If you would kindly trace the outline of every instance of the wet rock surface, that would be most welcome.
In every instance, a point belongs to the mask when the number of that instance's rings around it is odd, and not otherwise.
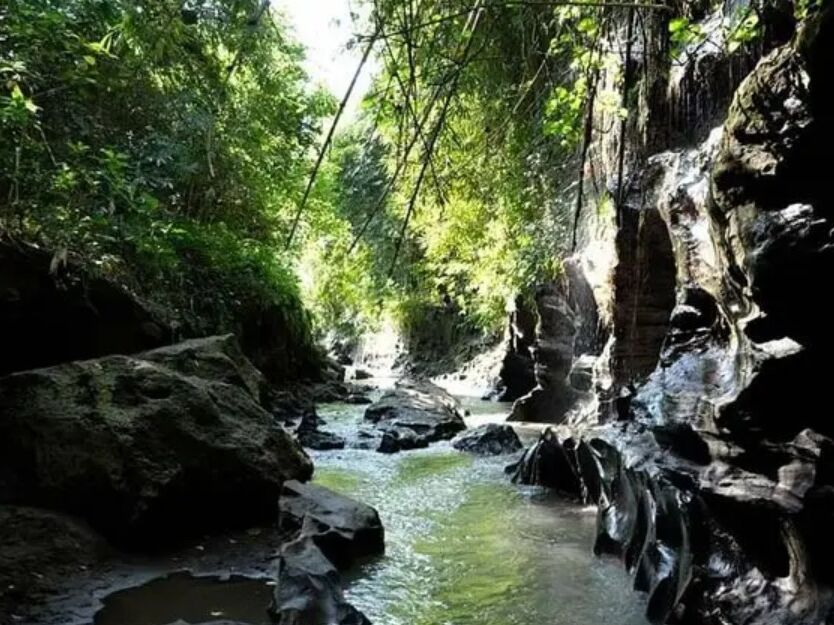
[[[235,360],[219,356],[222,340],[197,343],[143,357],[113,356],[13,374],[0,381],[0,501],[50,507],[79,515],[111,539],[121,542],[162,541],[213,527],[238,526],[272,518],[283,480],[310,477],[312,463],[292,437],[256,401]],[[212,379],[197,377],[206,371],[205,363],[227,370],[229,383]],[[154,358],[194,368],[188,376],[150,360]],[[194,349],[203,355],[192,357]]]
[[[536,385],[534,362],[532,350],[534,344],[537,319],[535,312],[524,298],[520,296],[515,299],[513,309],[509,316],[506,352],[502,360],[498,376],[498,384],[491,397],[498,401],[514,401],[530,392]]]
[[[455,398],[439,387],[429,382],[413,380],[400,380],[394,389],[385,393],[381,398],[366,409],[364,420],[374,425],[370,434],[378,440],[377,450],[384,453],[394,453],[398,451],[424,447],[433,442],[451,439],[456,434],[466,428],[461,407]]]
[[[526,449],[519,461],[507,467],[506,471],[510,474],[513,482],[518,484],[543,486],[554,489],[568,496],[579,499],[582,495],[582,485],[576,459],[573,439],[562,441],[554,430],[547,428],[540,436],[538,440]]]
[[[601,340],[596,300],[590,285],[581,270],[571,259],[564,263],[564,272],[557,280],[539,287],[535,294],[535,310],[536,314],[535,339],[530,349],[534,366],[535,388],[515,401],[510,420],[557,424],[565,421],[587,397],[593,383],[592,379],[583,379],[574,368],[575,361],[583,355],[599,353]]]
[[[384,530],[378,514],[373,508],[318,485],[290,481],[285,483],[279,504],[281,529],[289,533],[298,533],[302,536],[311,537],[314,543],[337,568],[346,569],[359,559],[382,554],[384,550]]]
[[[275,569],[276,586],[269,612],[273,622],[280,625],[370,625],[370,621],[345,600],[338,571],[325,556],[311,537],[303,536],[282,547]]]
[[[321,551],[334,554],[334,561],[345,568],[350,564],[342,556],[380,552],[383,530],[373,509],[322,488],[311,494],[307,485],[290,483],[285,495],[294,501],[284,506],[293,513],[282,516],[281,523],[207,535],[174,549],[143,554],[117,552],[82,522],[52,511],[0,505],[0,527],[5,528],[0,540],[0,622],[22,622],[31,625],[80,625],[100,621],[108,625],[128,622],[140,625],[163,614],[173,615],[168,621],[183,618],[186,622],[215,623],[209,616],[212,606],[229,604],[230,614],[247,614],[246,622],[269,622],[268,611],[278,569],[276,557],[291,541],[308,540],[320,555],[295,560],[295,570],[299,576],[310,575],[314,591],[326,582],[330,591],[314,595],[310,605],[341,597],[341,579],[336,566]],[[365,623],[353,609],[333,603],[337,611],[317,615],[323,620],[299,621],[327,625],[326,614],[342,614],[346,623]],[[290,598],[294,590],[307,591],[288,582],[281,601]],[[305,573],[301,565],[313,567]]]
[[[514,453],[522,448],[521,441],[511,426],[491,423],[461,433],[452,440],[452,446],[456,449],[479,455],[498,455]]]
[[[569,376],[574,354],[574,344],[576,333],[576,317],[566,295],[567,283],[563,280],[540,288],[535,297],[538,322],[533,350],[537,386],[527,395],[521,398],[514,404],[511,419],[517,421],[558,422],[564,418],[566,411],[576,402],[576,393],[569,383]]]
[[[14,532],[0,540],[10,560],[26,562],[28,574],[18,566],[0,566],[0,571],[25,581],[30,574],[33,583],[15,595],[6,595],[0,601],[0,623],[22,622],[28,625],[86,625],[92,622],[108,597],[182,571],[201,577],[223,577],[232,574],[254,579],[270,579],[275,553],[292,537],[269,525],[201,536],[183,544],[166,550],[155,549],[149,553],[123,552],[115,549],[82,521],[51,511],[33,509],[45,519],[59,518],[58,522],[33,521],[30,514],[19,517],[22,521],[8,525]],[[259,609],[265,618],[269,600],[268,595]],[[21,510],[17,507],[0,506],[0,510]],[[0,520],[6,523],[9,517],[0,511]],[[62,546],[67,543],[80,546],[66,549]],[[13,603],[3,603],[11,596],[15,599]]]
[[[56,512],[28,507],[0,505],[0,603],[0,620],[11,623],[14,616],[21,620],[31,606],[44,603],[51,594],[65,583],[66,579],[81,575],[87,570],[98,565],[113,554],[112,549],[82,521]]]
[[[834,91],[825,71],[834,63],[834,13],[830,7],[810,15],[791,42],[768,53],[738,87],[723,126],[698,146],[662,152],[648,158],[619,207],[616,263],[612,273],[611,339],[593,369],[599,400],[597,418],[608,425],[579,429],[576,439],[538,441],[515,470],[520,481],[554,485],[575,470],[574,494],[598,505],[597,553],[617,556],[633,575],[635,588],[648,595],[647,615],[653,623],[818,625],[834,616],[834,569],[829,562],[834,429],[818,407],[826,404],[825,374],[833,335],[818,277],[834,270],[832,213],[823,164],[834,142]]]

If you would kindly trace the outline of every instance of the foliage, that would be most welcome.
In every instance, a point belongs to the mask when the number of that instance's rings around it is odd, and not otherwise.
[[[702,23],[694,23],[686,17],[676,17],[670,20],[668,28],[670,34],[672,57],[677,58],[705,45],[709,42],[716,46],[722,46],[730,55],[740,48],[757,40],[761,34],[761,28],[760,19],[754,5],[746,5],[742,7],[737,7],[722,17],[719,28],[710,32]],[[720,35],[719,42],[712,41]]]
[[[814,12],[822,8],[826,2],[831,0],[796,0],[793,4],[795,17],[799,20],[804,19]]]
[[[443,315],[451,319],[458,337],[476,328],[492,333],[503,326],[508,299],[553,276],[565,247],[566,217],[562,204],[566,165],[574,153],[584,99],[574,71],[563,79],[562,65],[577,46],[571,14],[555,15],[552,8],[532,5],[503,7],[494,3],[475,20],[471,2],[433,0],[416,4],[378,0],[367,32],[380,31],[376,49],[382,69],[357,121],[338,141],[329,160],[334,218],[341,223],[339,238],[309,257],[313,273],[325,276],[330,288],[320,288],[313,296],[317,307],[344,332],[352,325],[369,325],[382,314],[395,314],[406,333],[429,335]],[[585,22],[585,36],[593,36]],[[364,293],[364,305],[355,295]]]
[[[0,228],[57,247],[68,248],[158,300],[184,310],[200,309],[220,321],[245,304],[280,304],[306,324],[290,262],[276,253],[307,173],[309,151],[319,132],[319,120],[333,110],[332,97],[309,90],[301,67],[302,49],[286,35],[282,16],[272,14],[260,0],[141,0],[8,0],[0,13]]]
[[[8,0],[0,12],[0,229],[82,252],[93,264],[178,309],[226,321],[242,306],[277,304],[289,310],[307,334],[306,300],[322,329],[349,336],[365,332],[385,316],[395,316],[406,333],[449,342],[477,331],[493,334],[504,325],[506,302],[555,276],[571,244],[589,169],[635,126],[628,109],[645,94],[623,66],[646,67],[637,57],[647,46],[645,11],[659,9],[662,42],[679,61],[716,36],[729,54],[756,41],[762,30],[754,4],[736,9],[714,24],[673,15],[667,4],[630,8],[592,2],[485,2],[481,0],[363,0],[369,16],[356,47],[372,46],[381,70],[353,125],[335,137],[304,206],[299,208],[323,121],[337,110],[332,96],[310,90],[300,65],[302,53],[264,0]],[[616,191],[597,184],[587,194],[614,218],[626,163],[621,150]],[[292,248],[283,249],[297,210],[302,218]],[[621,52],[610,46],[633,28],[636,33]],[[598,134],[619,131],[620,140],[600,141]]]

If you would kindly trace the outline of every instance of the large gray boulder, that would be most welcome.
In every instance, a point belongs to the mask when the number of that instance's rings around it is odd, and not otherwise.
[[[279,503],[281,528],[289,532],[299,532],[303,535],[311,536],[316,544],[333,563],[341,569],[347,568],[360,558],[382,554],[384,550],[384,530],[377,511],[373,508],[318,485],[302,483],[294,480],[286,483]]]
[[[153,361],[181,361],[171,350],[139,357],[114,356],[14,374],[0,379],[0,503],[20,503],[54,508],[77,514],[107,536],[120,541],[163,540],[208,529],[253,523],[274,517],[283,481],[310,478],[313,464],[295,440],[254,399],[243,380],[227,384],[235,376],[194,364],[196,375],[185,375]],[[212,355],[194,356],[193,363],[210,361],[218,368],[223,361],[214,350],[218,343],[206,343]],[[197,348],[193,342],[179,353]]]
[[[244,355],[237,340],[233,334],[187,340],[170,346],[160,348],[137,355],[138,359],[150,361],[166,367],[186,376],[195,377],[214,382],[220,382],[238,387],[250,394],[255,401],[265,406],[268,402],[269,387],[265,377]]]
[[[333,433],[319,429],[322,420],[313,411],[304,413],[295,431],[297,439],[305,448],[313,449],[322,451],[342,449],[346,446],[346,442],[344,438]]]
[[[461,407],[455,398],[439,387],[427,381],[400,380],[394,389],[386,393],[376,402],[367,408],[364,417],[365,421],[373,423],[377,434],[381,435],[378,451],[391,452],[422,447],[426,447],[429,443],[453,438],[455,434],[466,428]]]

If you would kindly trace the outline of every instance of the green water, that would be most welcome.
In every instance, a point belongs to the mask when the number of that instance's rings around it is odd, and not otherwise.
[[[539,489],[515,487],[502,472],[509,458],[479,458],[460,453],[445,443],[426,449],[391,455],[356,449],[315,453],[316,474],[315,481],[377,507],[386,529],[387,555],[354,571],[348,581],[348,598],[377,625],[645,625],[642,601],[618,563],[596,558],[591,553],[595,521],[595,511],[570,505]],[[350,436],[361,418],[363,407],[332,405],[320,410],[328,429]],[[477,421],[478,410],[470,405]]]
[[[570,505],[540,489],[513,486],[502,471],[511,457],[481,458],[454,451],[447,442],[425,449],[389,455],[358,449],[314,453],[316,482],[377,507],[386,530],[386,554],[351,571],[346,581],[348,598],[377,625],[646,625],[641,597],[630,590],[630,581],[618,563],[597,559],[591,553],[595,522],[595,511]],[[167,625],[175,622],[200,623],[221,618],[252,625],[269,623],[266,611],[274,582],[238,576],[226,577],[174,574],[106,596],[103,609],[95,616],[95,625]],[[332,405],[319,410],[328,423],[326,428],[350,439],[356,437],[365,407]],[[467,402],[473,424],[496,418],[496,405]]]

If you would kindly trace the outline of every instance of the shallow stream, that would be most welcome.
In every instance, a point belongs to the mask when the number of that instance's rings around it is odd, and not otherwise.
[[[520,488],[510,483],[503,471],[512,457],[475,457],[454,450],[447,442],[426,449],[391,455],[359,450],[315,453],[316,481],[378,508],[386,529],[386,557],[362,566],[349,582],[348,598],[377,625],[645,625],[642,603],[619,563],[594,558],[592,551],[596,511],[569,505],[539,488]],[[331,405],[320,410],[329,430],[348,435],[362,418],[363,407]],[[502,419],[503,411],[499,404],[464,399],[471,414],[470,425]]]
[[[390,455],[356,449],[313,453],[316,469],[315,481],[378,508],[386,531],[386,556],[362,564],[347,578],[347,597],[377,625],[645,625],[642,602],[619,564],[592,556],[595,511],[566,503],[538,488],[518,487],[510,483],[502,470],[512,457],[474,457],[454,450],[447,442],[425,449]],[[268,602],[269,586],[236,578],[227,581],[176,575],[110,596],[96,619],[96,625],[164,625],[181,619],[186,623],[199,623],[212,617],[232,618],[257,625],[268,622],[265,612],[251,610]],[[354,438],[365,407],[334,404],[319,409],[328,430]],[[468,399],[464,405],[471,411],[470,425],[503,419],[500,406]]]

